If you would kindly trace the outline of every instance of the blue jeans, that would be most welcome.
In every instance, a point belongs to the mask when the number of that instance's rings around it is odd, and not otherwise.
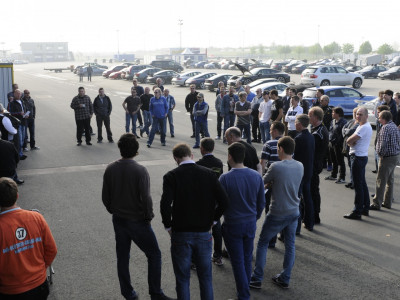
[[[171,110],[169,110],[167,116],[170,130],[170,134],[173,135],[174,135],[174,131],[173,118],[173,111]]]
[[[251,144],[250,126],[250,124],[245,124],[241,125],[239,123],[236,127],[240,129],[240,130],[242,134],[244,130],[244,134],[246,138],[247,143],[250,144]]]
[[[224,223],[222,226],[222,232],[225,244],[230,257],[236,284],[237,294],[239,300],[246,300],[250,299],[250,293],[249,284],[251,276],[252,264],[252,258],[256,228],[256,221],[238,224],[228,224]]]
[[[211,259],[212,247],[212,238],[210,232],[172,232],[171,241],[171,254],[176,281],[176,288],[178,300],[190,300],[190,269],[192,261],[195,263],[200,286],[200,298],[206,300],[213,300],[212,269]]]
[[[126,113],[126,131],[128,134],[129,130],[130,122],[132,119],[132,132],[135,136],[136,134],[136,128],[137,114],[131,115],[133,114]]]
[[[18,134],[19,145],[19,149],[17,149],[19,153],[20,156],[24,155],[23,154],[23,148],[26,132],[26,126],[20,125],[19,125],[17,134]]]
[[[117,268],[121,291],[121,294],[127,299],[132,299],[136,294],[131,284],[129,268],[129,264],[131,245],[132,241],[143,251],[147,258],[148,262],[148,276],[149,294],[153,296],[159,295],[163,293],[160,287],[161,283],[161,253],[155,236],[150,224],[144,221],[137,222],[127,219],[121,218],[115,215],[114,214],[112,219],[114,227],[116,243],[117,263]],[[143,273],[137,273],[137,276],[143,276]]]
[[[361,215],[363,211],[369,211],[370,201],[368,188],[365,177],[365,168],[368,161],[368,156],[363,157],[351,155],[350,159],[352,160],[352,170],[351,170],[353,177],[353,181],[355,193],[355,197],[354,204],[355,206],[353,211],[357,214]]]
[[[230,113],[226,114],[222,117],[223,119],[224,125],[223,127],[223,131],[222,135],[225,140],[225,132],[230,126],[230,119],[229,114]]]
[[[155,134],[158,129],[160,130],[160,135],[161,143],[163,144],[165,143],[166,131],[166,118],[159,118],[153,117],[152,120],[152,125],[149,137],[147,144],[151,145],[154,139]]]
[[[195,138],[196,142],[195,145],[199,146],[200,144],[200,132],[203,132],[205,137],[209,137],[210,136],[208,130],[208,125],[207,121],[203,122],[195,121]]]
[[[261,137],[263,144],[270,140],[270,123],[268,122],[260,122],[259,125],[260,129]]]
[[[152,124],[152,119],[150,111],[142,110],[143,114],[144,128],[142,130],[144,133],[145,131],[147,135],[149,135],[149,131],[150,127]]]
[[[262,281],[263,279],[269,241],[279,232],[283,231],[284,235],[285,250],[283,266],[283,270],[280,275],[280,277],[285,283],[289,284],[291,273],[295,259],[295,235],[298,222],[299,213],[287,216],[276,216],[269,214],[266,216],[257,246],[255,268],[252,277],[258,281]]]
[[[235,124],[235,119],[236,115],[235,114],[230,112],[229,115],[229,127],[233,127]]]

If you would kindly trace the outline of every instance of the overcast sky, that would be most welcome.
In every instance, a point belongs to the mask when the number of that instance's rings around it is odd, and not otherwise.
[[[396,15],[400,8],[400,0],[362,1],[340,0],[335,1],[299,0],[278,0],[274,1],[262,0],[234,1],[203,0],[197,1],[165,0],[139,1],[135,0],[101,1],[71,0],[66,1],[52,0],[2,0],[2,26],[0,26],[0,48],[19,50],[19,42],[47,42],[68,41],[70,51],[95,52],[117,52],[119,39],[119,53],[129,53],[139,50],[179,47],[180,42],[178,20],[182,18],[182,47],[238,47],[262,44],[268,46],[273,42],[277,44],[300,45],[309,46],[318,42],[323,46],[333,41],[353,44],[357,50],[361,42],[369,40],[374,50],[385,42],[398,47],[400,43],[399,27]]]

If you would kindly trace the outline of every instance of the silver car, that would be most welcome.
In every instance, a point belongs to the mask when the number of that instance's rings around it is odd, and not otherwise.
[[[189,71],[191,72],[187,72],[180,74],[179,75],[179,76],[172,79],[172,85],[186,86],[185,85],[185,83],[188,78],[195,76],[201,73],[202,72],[196,71]]]
[[[372,126],[376,127],[376,122],[375,109],[377,104],[379,100],[379,98],[377,98],[375,99],[370,101],[356,100],[354,101],[357,102],[359,107],[361,106],[366,108],[368,111],[368,121],[371,125]]]
[[[350,85],[354,88],[360,88],[363,82],[364,78],[362,75],[356,73],[350,72],[340,66],[319,65],[315,66],[311,66],[306,69],[302,72],[301,77],[300,84],[311,84],[317,87],[320,86],[327,86],[334,85],[343,86]]]

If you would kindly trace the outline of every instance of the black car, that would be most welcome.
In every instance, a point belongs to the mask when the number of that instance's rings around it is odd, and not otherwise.
[[[272,69],[279,70],[279,71],[283,69],[281,68],[290,62],[291,61],[284,61],[280,62],[273,62],[271,66]]]
[[[358,71],[362,69],[360,66],[353,66],[355,65],[346,67],[346,70],[350,72],[354,72]]]
[[[302,64],[299,64],[293,67],[291,71],[294,74],[301,74],[304,70],[310,66],[311,65],[304,63],[300,63]]]
[[[152,76],[156,73],[162,70],[160,68],[152,67],[151,68],[147,68],[139,71],[133,75],[133,78],[137,79],[140,83],[145,83],[147,79],[148,76]]]
[[[121,78],[124,79],[128,80],[132,80],[135,74],[144,69],[152,67],[153,66],[147,65],[131,65],[130,67],[129,65],[127,72],[124,73],[126,74],[121,74]]]
[[[162,80],[162,84],[171,83],[171,82],[173,78],[178,76],[180,74],[176,72],[171,70],[163,70],[154,74],[152,77],[148,77],[147,80],[148,83],[152,83],[155,84],[157,78],[161,78]]]
[[[379,73],[382,72],[387,71],[387,68],[383,66],[368,66],[364,68],[355,72],[361,74],[365,79],[368,78],[377,78]]]
[[[278,71],[270,68],[256,68],[250,71],[246,68],[241,65],[237,64],[235,64],[238,69],[244,74],[242,75],[236,76],[232,76],[228,81],[229,86],[230,85],[234,85],[238,79],[239,80],[240,80],[243,85],[247,84],[258,79],[265,78],[274,78],[281,82],[285,83],[290,81],[290,77],[287,73]]]
[[[293,71],[291,70],[296,66],[303,63],[302,61],[294,60],[292,60],[292,61],[282,67],[282,71],[285,72],[289,73]]]
[[[188,86],[192,85],[190,84],[195,84],[196,86],[196,88],[204,89],[205,87],[205,80],[215,75],[218,75],[214,72],[208,72],[206,73],[202,73],[190,78],[185,81],[185,85]]]
[[[382,72],[378,74],[378,78],[383,80],[384,79],[389,79],[394,80],[398,78],[400,78],[400,66],[395,66],[386,71]]]
[[[205,88],[207,88],[211,91],[214,91],[214,89],[218,88],[218,84],[221,80],[223,82],[226,87],[228,79],[233,75],[229,74],[217,74],[205,80]]]

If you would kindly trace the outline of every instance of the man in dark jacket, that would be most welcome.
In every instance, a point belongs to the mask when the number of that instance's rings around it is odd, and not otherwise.
[[[185,101],[185,107],[187,112],[190,113],[190,118],[192,125],[192,129],[193,133],[191,137],[191,138],[195,138],[195,123],[194,119],[193,110],[194,106],[197,101],[197,97],[198,93],[195,88],[197,87],[193,84],[191,85],[190,86],[190,93],[186,96]]]
[[[30,149],[33,150],[38,150],[41,148],[37,146],[36,147],[35,138],[35,126],[36,108],[34,100],[31,98],[29,90],[24,90],[24,95],[22,99],[22,100],[25,105],[26,109],[29,114],[26,120],[27,124],[27,131],[29,128],[29,135]],[[26,147],[27,135],[26,135],[24,143],[24,148]]]
[[[225,192],[213,171],[195,164],[190,147],[186,144],[177,144],[173,149],[173,157],[179,166],[165,174],[163,180],[163,192],[160,205],[163,224],[171,236],[171,253],[174,271],[176,278],[176,288],[178,299],[189,299],[190,272],[191,260],[195,262],[200,285],[201,299],[213,299],[211,255],[212,249],[212,238],[210,232],[211,227],[220,219],[227,205],[228,199]]]
[[[112,109],[112,104],[110,98],[104,93],[104,89],[100,87],[99,91],[99,95],[95,99],[93,103],[94,114],[96,115],[96,119],[98,130],[98,143],[102,143],[103,138],[102,135],[102,128],[103,122],[106,129],[108,141],[111,143],[113,143],[112,133],[110,127],[110,116]]]
[[[0,177],[8,177],[14,180],[18,184],[23,184],[25,180],[19,179],[16,171],[17,165],[20,159],[17,151],[13,143],[1,139],[0,142]]]
[[[320,101],[320,106],[323,110],[324,114],[322,122],[324,126],[325,126],[327,130],[331,127],[330,126],[332,119],[332,109],[329,105],[329,100],[330,102],[329,96],[325,95],[322,95]],[[327,171],[332,171],[332,162],[329,150],[328,148],[326,154],[325,152],[324,164],[324,168],[327,168]]]
[[[323,110],[319,107],[312,107],[309,111],[310,124],[312,125],[311,132],[314,138],[315,142],[314,162],[313,169],[313,173],[311,179],[311,194],[313,202],[314,208],[314,224],[320,224],[320,219],[319,215],[320,211],[321,200],[319,188],[319,175],[322,171],[324,158],[328,148],[329,139],[328,132],[326,128],[322,123],[322,121],[324,114]]]
[[[75,112],[75,118],[77,127],[77,131],[76,135],[77,139],[77,146],[81,146],[82,142],[82,138],[83,130],[85,130],[86,145],[92,146],[91,141],[90,125],[90,121],[93,114],[93,105],[91,101],[90,97],[85,94],[85,89],[82,87],[78,87],[78,95],[74,97],[72,101],[70,106]]]
[[[388,105],[392,114],[392,120],[396,125],[397,123],[397,107],[396,102],[393,98],[393,94],[394,94],[392,90],[385,90],[384,93],[384,99],[385,103],[384,104]]]
[[[150,178],[147,169],[136,162],[133,158],[138,155],[139,144],[135,136],[131,133],[127,133],[122,135],[118,142],[118,146],[122,158],[108,165],[104,174],[103,180],[102,199],[104,205],[109,213],[112,214],[112,218],[115,234],[117,258],[117,267],[120,284],[121,293],[125,299],[133,300],[139,299],[131,284],[129,268],[129,261],[132,241],[143,251],[147,258],[148,264],[148,279],[149,293],[152,300],[166,300],[171,298],[164,295],[161,289],[161,253],[154,233],[150,223],[154,216],[150,191]],[[136,276],[142,276],[143,274],[137,272]]]
[[[342,107],[334,107],[332,115],[333,119],[329,128],[329,149],[331,160],[332,158],[333,167],[331,175],[325,177],[325,180],[335,180],[335,183],[341,184],[346,182],[345,181],[346,170],[343,151],[343,139],[342,130],[344,126],[347,122],[344,118],[344,113]],[[337,180],[337,176],[339,169],[340,165],[340,174]]]
[[[26,155],[23,154],[23,146],[25,138],[26,130],[27,119],[28,117],[26,107],[24,103],[21,99],[21,95],[22,95],[21,91],[17,89],[17,90],[14,91],[14,98],[8,105],[8,109],[11,115],[19,120],[20,122],[18,129],[17,137],[13,138],[18,138],[18,142],[14,144],[18,145],[17,150],[22,160],[26,158]]]
[[[92,73],[93,73],[93,69],[90,64],[89,64],[86,71],[87,71],[88,81],[92,82],[91,81]]]
[[[312,232],[314,224],[314,207],[311,195],[310,185],[313,172],[315,145],[315,140],[308,130],[309,118],[307,114],[301,114],[297,116],[295,121],[296,129],[299,133],[295,139],[295,144],[294,159],[302,163],[304,168],[304,172],[299,191],[299,195],[301,196],[300,209],[300,216],[296,233],[300,233],[302,220],[304,221],[305,228]]]

